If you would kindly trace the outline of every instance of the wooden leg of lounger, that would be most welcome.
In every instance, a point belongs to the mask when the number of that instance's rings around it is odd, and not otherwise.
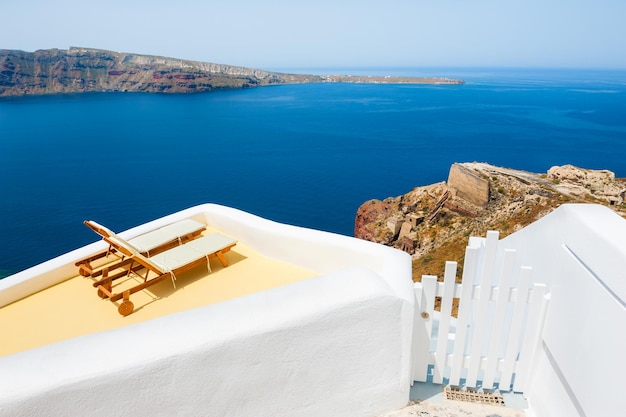
[[[224,267],[226,267],[228,266],[228,262],[225,257],[221,251],[218,251],[216,254],[218,258]]]
[[[80,264],[79,269],[79,274],[84,277],[90,277],[93,272],[93,270],[89,264]]]
[[[98,287],[97,293],[100,298],[106,298],[110,297],[112,290],[112,279],[108,275],[108,267],[103,272],[103,278],[98,281]]]
[[[123,300],[119,307],[118,306],[118,311],[121,315],[126,316],[127,316],[133,312],[134,308],[134,304],[129,300],[130,296],[130,291],[125,291],[123,295]]]

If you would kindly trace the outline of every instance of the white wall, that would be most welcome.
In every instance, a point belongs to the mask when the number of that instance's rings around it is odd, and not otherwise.
[[[625,276],[620,263],[606,261],[607,259],[620,260],[626,258],[626,247],[623,234],[626,229],[626,221],[606,206],[590,204],[566,204],[539,220],[519,231],[502,239],[500,243],[502,247],[519,249],[516,260],[516,266],[529,265],[533,266],[533,282],[546,283],[550,289],[553,279],[558,273],[560,266],[555,260],[560,254],[560,246],[565,243],[579,253],[584,254],[591,268],[596,270],[608,280],[608,284],[620,294],[621,299],[626,299],[626,279],[620,279]]]
[[[192,217],[201,218],[266,255],[321,271],[322,276],[271,290],[115,330],[82,337],[0,358],[0,416],[39,415],[53,416],[78,415],[133,415],[324,416],[369,416],[402,407],[409,401],[412,325],[414,305],[410,256],[383,246],[342,236],[278,224],[222,206],[204,205],[189,209],[125,232],[122,236],[129,237],[182,218]],[[95,250],[91,247],[72,252],[1,281],[0,300],[6,304],[64,278],[62,271],[70,270],[74,261]]]
[[[606,207],[594,205],[565,205],[527,228],[500,241],[503,246],[517,249],[523,263],[533,266],[535,281],[547,283],[551,289],[551,297],[541,344],[531,372],[530,388],[527,393],[530,407],[529,416],[623,416],[622,397],[622,381],[626,368],[626,362],[623,356],[626,351],[626,339],[623,335],[626,323],[626,221]]]
[[[368,416],[400,407],[408,401],[407,385],[398,380],[402,356],[401,329],[402,302],[377,275],[366,269],[357,268],[206,307],[93,336],[83,337],[6,357],[0,358],[0,414],[4,416],[44,415],[49,416],[85,415],[94,416],[129,415],[144,416],[201,415],[248,416]]]

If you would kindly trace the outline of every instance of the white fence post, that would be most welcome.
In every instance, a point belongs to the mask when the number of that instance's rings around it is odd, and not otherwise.
[[[500,389],[508,389],[511,385],[512,378],[515,367],[521,336],[521,332],[527,305],[529,284],[532,271],[531,267],[521,267],[520,276],[516,294],[514,307],[509,332],[509,338],[501,373],[501,378],[499,383]]]
[[[500,281],[498,287],[498,295],[494,312],[493,323],[487,355],[487,362],[483,379],[483,388],[489,389],[493,388],[494,382],[499,361],[500,345],[502,341],[502,337],[505,332],[504,326],[506,314],[506,308],[509,301],[511,278],[513,270],[516,252],[507,248],[504,253],[504,259]]]
[[[460,298],[457,324],[450,377],[449,382],[451,386],[459,386],[461,374],[465,357],[465,350],[469,324],[470,308],[472,304],[472,293],[475,277],[477,272],[479,251],[478,247],[466,247]]]
[[[547,304],[546,291],[546,284],[534,284],[531,295],[530,310],[528,317],[524,339],[524,344],[520,353],[516,369],[516,375],[513,389],[517,392],[523,392],[526,388],[528,373],[535,351],[536,351],[543,326],[544,312]]]
[[[444,276],[444,288],[442,296],[442,302],[440,312],[440,317],[438,329],[433,383],[442,384],[445,371],[449,339],[449,330],[452,308],[452,303],[454,295],[454,288],[456,275],[457,263],[448,261],[446,264]]]
[[[434,307],[434,303],[437,286],[437,278],[434,276],[423,276],[421,284],[417,283],[415,284],[417,300],[416,306],[419,310],[417,311],[415,325],[415,340],[417,344],[415,351],[417,356],[414,359],[414,371],[413,373],[415,381],[424,382],[427,380],[427,373],[430,362],[430,345]]]
[[[483,335],[488,333],[488,312],[489,302],[497,252],[499,232],[488,231],[487,235],[484,262],[480,276],[480,286],[477,313],[474,323],[474,328],[470,356],[470,362],[466,381],[467,387],[476,387],[482,357],[481,357],[484,341]]]

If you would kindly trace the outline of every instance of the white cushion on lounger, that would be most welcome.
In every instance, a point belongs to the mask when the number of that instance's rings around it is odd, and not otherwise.
[[[160,274],[158,275],[165,273],[170,272],[171,269],[165,264],[155,261],[154,258],[148,258],[140,254],[136,254],[134,258],[140,259],[144,266],[148,266],[154,272]]]
[[[173,241],[182,237],[202,230],[207,226],[194,220],[186,219],[180,221],[129,239],[129,243],[136,247],[140,253],[148,253],[152,250],[171,241]]]
[[[233,245],[236,241],[229,237],[223,235],[219,233],[212,233],[207,235],[193,241],[189,242],[185,245],[205,254],[211,254],[219,251],[229,246]]]
[[[173,240],[177,239],[178,236],[172,236],[168,232],[157,229],[133,238],[132,238],[127,241],[137,248],[140,253],[147,253],[152,250],[164,244]]]
[[[114,234],[113,235],[108,237],[107,239],[112,243],[114,247],[127,249],[126,250],[133,256],[138,255],[139,251],[131,244],[129,242]]]
[[[233,239],[217,233],[212,233],[202,237],[153,256],[149,260],[155,264],[161,266],[162,272],[167,272],[174,270],[219,251],[237,242]]]
[[[168,233],[176,237],[182,237],[202,230],[206,228],[206,225],[200,222],[193,220],[189,219],[186,219],[170,224],[159,229]]]
[[[205,257],[205,255],[197,250],[190,247],[187,244],[178,246],[153,256],[149,260],[160,267],[162,272],[168,272],[174,270]]]

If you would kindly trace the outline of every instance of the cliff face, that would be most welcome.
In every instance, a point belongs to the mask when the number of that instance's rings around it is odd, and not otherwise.
[[[551,168],[546,175],[503,168],[481,163],[453,164],[450,170],[448,181],[416,188],[403,196],[365,202],[357,211],[355,222],[355,237],[399,248],[413,255],[414,280],[419,280],[423,274],[442,276],[446,260],[457,260],[461,268],[465,249],[469,235],[482,236],[489,230],[498,230],[503,237],[535,221],[564,203],[589,202],[607,205],[626,218],[626,182],[615,178],[612,172],[604,170],[587,170],[568,165]]]
[[[67,50],[54,49],[31,52],[8,50],[0,50],[0,96],[11,96],[41,94],[90,92],[147,92],[178,93],[197,92],[228,88],[244,88],[275,84],[323,82],[418,83],[457,84],[463,81],[446,79],[426,78],[353,77],[343,76],[325,76],[277,73],[234,66],[161,57],[122,53],[86,48],[71,48]]]
[[[281,74],[232,66],[122,53],[82,48],[72,48],[68,51],[60,50],[42,50],[31,53],[20,51],[0,50],[0,96],[106,91],[167,92],[178,92],[209,91],[222,88],[241,88],[280,83],[293,83],[310,81],[310,77],[298,75]]]

